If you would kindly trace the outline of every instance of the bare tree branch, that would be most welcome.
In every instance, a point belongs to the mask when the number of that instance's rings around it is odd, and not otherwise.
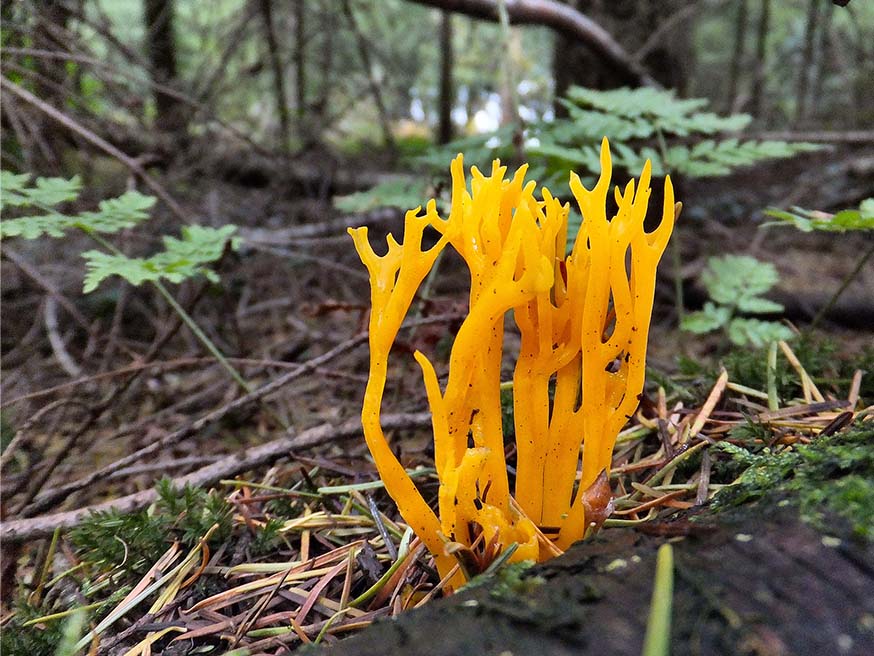
[[[179,219],[186,223],[191,222],[182,208],[170,195],[152,176],[148,174],[142,164],[124,153],[113,145],[92,132],[70,117],[37,97],[25,89],[12,82],[4,76],[0,76],[0,87],[16,96],[25,102],[33,106],[98,148],[118,160],[143,181],[167,206]]]
[[[234,453],[182,477],[173,480],[175,485],[208,486],[221,480],[289,456],[295,450],[310,448],[326,443],[357,437],[361,432],[361,421],[356,417],[339,425],[322,424],[306,430],[296,435],[287,435],[259,446],[250,448],[241,453]],[[93,512],[115,510],[121,512],[132,512],[146,507],[157,499],[156,489],[149,489],[84,508],[39,517],[4,521],[0,530],[0,539],[5,544],[50,536],[58,528],[68,528],[78,525]],[[407,414],[383,415],[382,428],[389,430],[423,428],[431,425],[430,412]]]
[[[646,71],[606,30],[587,16],[569,5],[563,4],[555,0],[505,0],[505,5],[511,24],[541,25],[552,29],[572,39],[577,40],[605,59],[613,66],[626,73],[628,77],[646,86],[660,87],[659,83],[650,76]],[[412,2],[495,22],[499,21],[498,0],[408,0]]]

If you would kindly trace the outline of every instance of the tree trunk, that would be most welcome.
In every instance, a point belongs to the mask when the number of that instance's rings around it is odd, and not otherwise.
[[[376,78],[370,55],[370,48],[364,35],[360,30],[352,8],[348,0],[344,0],[343,5],[344,13],[356,39],[359,54],[368,82],[369,89],[377,109],[379,122],[381,126],[385,145],[393,152],[395,149],[395,143],[386,107],[383,101],[382,94],[379,82]]]
[[[679,0],[568,0],[568,4],[584,13],[606,30],[629,52],[635,52],[661,24],[676,12],[684,9],[686,2]],[[637,86],[637,81],[584,46],[564,36],[557,36],[554,47],[553,66],[556,99],[563,97],[572,84],[597,89],[607,89],[625,86]],[[661,44],[650,51],[641,63],[656,80],[665,86],[682,90],[686,87],[688,71],[692,53],[688,27],[682,22],[670,30]],[[556,101],[555,109],[557,116],[567,116],[564,107]]]
[[[816,38],[820,0],[809,0],[809,4],[805,28],[802,56],[798,73],[798,82],[796,98],[796,108],[795,121],[796,125],[802,124],[807,117],[807,109],[808,91],[812,70],[814,51],[814,45]]]
[[[835,5],[830,4],[825,7],[818,33],[818,37],[814,53],[810,100],[808,104],[808,116],[815,118],[818,113],[824,76],[824,71],[828,63],[832,20]]]
[[[756,67],[751,96],[752,114],[756,117],[761,118],[766,108],[764,101],[764,90],[767,67],[767,41],[770,23],[771,0],[761,0],[761,8],[757,33],[756,52]]]
[[[270,64],[273,76],[275,104],[280,128],[281,150],[286,152],[290,145],[290,122],[285,90],[284,73],[275,32],[272,11],[272,0],[260,0],[259,7],[264,24],[265,36]]]
[[[69,135],[55,122],[40,114],[32,121],[28,120],[32,139],[29,149],[28,159],[35,172],[49,174],[58,174],[62,171],[60,163],[64,143],[68,141]],[[69,44],[63,44],[70,16],[70,11],[62,0],[44,0],[40,2],[34,2],[34,18],[32,39],[33,47],[39,50],[54,51],[67,48]],[[70,81],[65,60],[58,58],[37,57],[34,61],[35,84],[34,88],[37,96],[56,108],[63,109],[67,98],[71,95]]]
[[[445,11],[441,13],[440,40],[440,75],[437,142],[444,145],[453,139],[453,128],[451,115],[455,100],[455,96],[453,80],[453,69],[454,55],[452,41],[453,33],[451,12]]]
[[[306,59],[305,4],[304,0],[298,0],[294,4],[295,42],[294,60],[295,72],[295,103],[299,129],[303,131],[306,118]]]
[[[737,103],[739,94],[740,76],[745,59],[747,27],[748,23],[748,0],[739,0],[735,28],[734,45],[730,68],[727,98],[727,110],[732,111],[737,110]]]
[[[146,46],[154,82],[166,86],[172,86],[177,77],[177,70],[174,29],[174,0],[143,0],[146,31]],[[185,129],[187,122],[184,104],[177,98],[167,92],[155,89],[156,117],[155,125],[158,130],[166,132],[180,132]]]

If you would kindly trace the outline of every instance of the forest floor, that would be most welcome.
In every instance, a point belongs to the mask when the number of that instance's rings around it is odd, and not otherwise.
[[[90,606],[93,654],[123,654],[142,641],[161,653],[188,653],[207,645],[236,654],[283,653],[309,642],[329,642],[439,597],[440,585],[421,546],[404,539],[405,528],[377,480],[357,423],[366,376],[367,277],[331,207],[275,180],[247,186],[209,175],[179,178],[170,186],[197,223],[236,223],[248,242],[220,262],[221,288],[196,281],[180,286],[178,298],[256,391],[244,397],[156,295],[114,283],[82,297],[81,240],[3,244],[3,448],[3,465],[3,644],[13,652],[52,653],[73,606]],[[563,642],[554,653],[624,653],[642,639],[656,544],[689,535],[678,549],[678,609],[685,653],[825,653],[796,649],[779,626],[804,628],[805,617],[794,611],[744,634],[745,618],[789,607],[823,615],[828,639],[850,655],[874,643],[874,573],[869,566],[872,535],[857,525],[874,493],[862,488],[846,513],[847,490],[841,489],[813,528],[778,510],[725,520],[708,512],[715,494],[760,458],[793,454],[800,445],[852,435],[852,457],[834,452],[833,480],[874,472],[872,420],[859,411],[874,402],[874,265],[862,269],[817,330],[780,354],[775,383],[781,407],[768,409],[766,354],[729,348],[720,337],[698,337],[676,331],[667,255],[656,300],[650,344],[650,379],[642,409],[619,439],[612,480],[619,510],[597,541],[574,548],[562,560],[512,580],[512,602],[488,596],[499,582],[434,605],[435,621],[467,613],[453,632],[474,631],[493,610],[475,611],[485,598],[501,606],[496,613],[518,628],[538,624],[538,636],[555,630]],[[775,264],[782,278],[772,297],[785,305],[788,321],[802,327],[827,303],[871,243],[864,236],[804,234],[790,228],[760,228],[762,207],[795,205],[833,211],[874,194],[874,153],[868,149],[809,155],[680,189],[686,209],[677,231],[687,303],[699,307],[706,297],[695,281],[709,255],[742,252]],[[465,277],[447,260],[415,325],[404,332],[385,399],[386,423],[406,466],[421,466],[421,489],[434,493],[427,404],[411,351],[418,348],[445,365],[448,339],[463,317]],[[799,561],[772,563],[774,581],[801,567],[820,592],[821,606],[794,606],[804,595],[777,585],[764,591],[774,598],[739,604],[749,590],[730,581],[783,550],[800,552]],[[529,594],[556,599],[576,585],[594,611],[567,619],[524,606]],[[362,217],[377,235],[400,228],[400,212],[378,211]],[[379,651],[446,654],[465,651],[428,651],[394,635]],[[732,536],[750,534],[780,548],[757,552]],[[203,487],[182,495],[156,483],[162,477]],[[725,606],[714,600],[710,579],[732,586]],[[840,517],[830,535],[846,546],[838,556],[819,536]],[[150,246],[136,233],[119,244],[133,253]],[[690,529],[685,513],[706,515],[707,530]],[[696,599],[710,600],[712,614],[689,616]],[[345,653],[371,653],[371,644],[354,639]],[[626,575],[609,566],[619,559],[640,570]],[[749,458],[712,446],[721,441],[742,448]],[[709,631],[711,616],[719,616],[729,633]],[[175,234],[173,219],[158,212],[157,223]],[[739,652],[723,646],[735,638],[749,640]],[[481,653],[507,653],[494,640]],[[843,602],[826,592],[847,586]],[[436,629],[423,618],[425,638]]]

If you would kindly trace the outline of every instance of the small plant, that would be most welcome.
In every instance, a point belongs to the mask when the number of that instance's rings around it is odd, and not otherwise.
[[[834,214],[794,207],[789,210],[783,210],[772,208],[766,210],[765,214],[778,220],[763,225],[768,226],[775,225],[779,226],[790,225],[803,232],[821,231],[832,232],[865,231],[874,231],[874,198],[868,198],[861,203],[858,208],[842,210]]]
[[[59,205],[77,199],[81,189],[79,178],[37,178],[33,186],[29,186],[30,175],[0,171],[0,211],[5,212],[10,206],[20,212],[32,208],[38,212],[10,219],[5,217],[0,226],[0,239],[15,237],[34,239],[46,236],[62,239],[69,230],[81,230],[104,250],[91,250],[82,254],[86,261],[87,272],[84,279],[84,293],[91,293],[106,278],[117,275],[134,285],[150,282],[209,351],[244,390],[249,390],[248,384],[161,282],[177,283],[201,275],[214,282],[219,280],[209,266],[219,260],[227,247],[236,248],[238,240],[232,237],[237,228],[232,225],[215,228],[194,225],[183,227],[181,239],[164,236],[165,249],[147,258],[130,258],[103,237],[135,226],[149,218],[149,211],[156,199],[130,190],[118,197],[100,202],[98,210],[66,215],[58,209]]]
[[[852,231],[861,231],[870,232],[874,231],[874,198],[868,198],[861,203],[857,209],[845,209],[833,214],[794,207],[789,211],[772,208],[764,213],[778,220],[763,225],[790,225],[803,232],[821,231],[842,233]],[[840,297],[850,284],[861,272],[870,258],[874,255],[874,242],[869,248],[861,253],[853,270],[847,275],[829,300],[817,313],[810,323],[814,328],[836,303]]]
[[[744,114],[721,116],[704,110],[710,102],[705,99],[679,99],[673,91],[646,88],[600,91],[579,87],[570,87],[567,98],[560,100],[569,113],[569,117],[544,126],[536,136],[538,143],[529,148],[529,153],[543,156],[565,167],[581,168],[594,173],[597,169],[597,145],[604,134],[610,139],[617,153],[617,166],[627,171],[638,170],[645,160],[651,160],[654,175],[661,176],[668,172],[689,177],[710,177],[727,175],[737,168],[768,159],[788,157],[798,153],[818,149],[815,144],[746,140],[716,136],[728,132],[739,132],[751,122],[751,116]]]
[[[97,211],[88,211],[67,215],[56,208],[60,204],[76,200],[81,190],[80,179],[38,178],[33,186],[28,186],[30,175],[1,171],[0,176],[0,210],[34,208],[40,212],[5,220],[0,225],[0,239],[15,237],[34,239],[45,236],[62,239],[69,230],[78,229],[92,237],[108,252],[91,250],[82,254],[88,267],[83,292],[88,293],[95,290],[101,281],[116,274],[134,285],[163,280],[178,283],[201,274],[214,282],[218,279],[208,266],[219,259],[236,229],[232,224],[218,229],[194,225],[183,228],[182,240],[164,236],[165,250],[147,258],[129,258],[103,239],[100,235],[117,233],[149,219],[149,212],[156,199],[130,190],[116,198],[100,201]]]
[[[227,538],[231,531],[231,518],[232,508],[221,495],[188,485],[178,489],[169,478],[163,478],[155,485],[159,497],[151,509],[128,513],[109,511],[94,513],[70,532],[70,538],[80,558],[104,572],[124,563],[124,570],[132,582],[146,572],[158,554],[163,553],[175,538],[188,547],[193,547],[213,525],[218,525],[210,540],[217,545]],[[124,542],[118,539],[124,535]]]
[[[728,255],[709,258],[705,269],[701,275],[701,282],[705,287],[711,300],[706,302],[702,310],[685,315],[681,323],[681,329],[698,334],[704,334],[719,330],[723,330],[731,342],[739,346],[751,345],[759,348],[773,341],[789,339],[795,335],[786,325],[743,315],[775,314],[783,311],[782,305],[763,297],[779,280],[778,270],[771,264],[745,255]]]

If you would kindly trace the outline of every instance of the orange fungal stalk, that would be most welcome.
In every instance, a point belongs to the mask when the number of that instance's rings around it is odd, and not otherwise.
[[[349,230],[371,280],[370,373],[362,411],[364,435],[382,479],[402,515],[434,557],[442,577],[459,561],[463,566],[448,585],[456,589],[470,572],[471,555],[495,555],[515,543],[510,561],[544,560],[584,536],[588,525],[599,525],[610,511],[607,480],[616,436],[637,407],[644,383],[645,359],[657,265],[673,228],[675,209],[670,178],[665,181],[662,220],[652,233],[643,229],[650,193],[650,165],[647,161],[637,186],[633,180],[613,193],[618,211],[608,220],[607,207],[612,168],[607,139],[601,148],[601,176],[593,189],[588,191],[574,173],[569,184],[584,219],[568,256],[568,208],[543,187],[540,200],[535,197],[536,182],[524,180],[525,165],[507,180],[505,168],[495,161],[488,177],[473,167],[468,190],[461,154],[452,163],[451,209],[447,219],[439,217],[435,201],[406,213],[403,245],[389,236],[387,254],[378,257],[369,244],[366,227]],[[469,311],[455,338],[450,357],[448,379],[442,390],[432,363],[420,352],[416,352],[433,418],[435,464],[440,482],[437,514],[427,504],[389,446],[379,422],[390,351],[419,286],[447,244],[460,254],[470,271]],[[517,455],[515,485],[511,493],[505,456],[500,393],[505,314],[512,312],[522,340],[513,375],[515,438]],[[441,235],[435,246],[424,250],[421,239],[429,226]]]

